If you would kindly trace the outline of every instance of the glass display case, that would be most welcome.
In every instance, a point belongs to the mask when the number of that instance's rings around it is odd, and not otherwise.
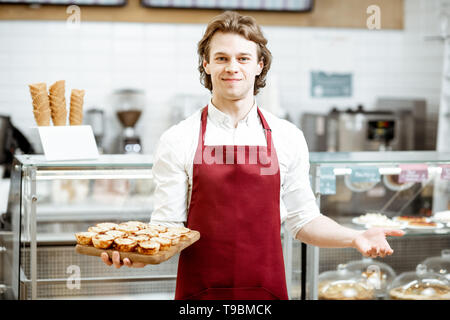
[[[373,299],[382,299],[386,297],[387,289],[395,278],[396,274],[394,270],[389,266],[385,263],[366,257],[361,258],[363,259],[348,262],[346,265],[344,265],[347,270],[355,272],[359,275],[363,277],[373,288]]]
[[[450,288],[448,280],[443,276],[427,270],[426,266],[422,264],[419,264],[414,271],[402,273],[395,279],[389,287],[388,290],[390,298],[394,300],[450,300]]]
[[[320,274],[318,278],[318,298],[321,300],[370,300],[374,298],[375,292],[375,288],[362,273],[347,269],[345,265],[339,264],[336,271],[326,271]]]
[[[5,227],[0,232],[0,299],[174,299],[178,256],[158,265],[150,265],[143,268],[133,268],[123,267],[119,269],[107,266],[97,257],[82,255],[75,253],[76,238],[74,234],[100,222],[113,222],[118,223],[131,220],[150,221],[153,208],[153,197],[154,187],[152,173],[152,156],[132,153],[132,155],[101,155],[99,160],[47,162],[42,155],[26,155],[16,156],[13,163],[7,213],[0,218]],[[289,295],[294,299],[300,299],[301,276],[298,271],[300,260],[299,242],[294,240],[283,227],[281,231],[281,237],[290,241],[283,241],[283,246]]]
[[[446,277],[450,282],[450,249],[443,249],[440,256],[432,257],[430,257],[424,260],[421,264],[422,264],[426,267],[427,271],[428,271],[440,274],[440,275]]]
[[[427,151],[399,151],[397,152],[364,152],[310,153],[310,172],[311,184],[321,211],[324,215],[328,216],[344,226],[359,230],[365,230],[373,226],[385,228],[399,228],[405,230],[405,235],[401,237],[389,237],[388,241],[394,251],[393,255],[374,259],[373,268],[379,267],[382,262],[396,274],[413,271],[424,259],[440,255],[442,250],[450,248],[450,224],[445,220],[446,214],[450,208],[450,153]],[[352,248],[321,248],[302,244],[304,292],[303,299],[319,299],[319,275],[327,271],[336,271],[336,265],[347,265],[352,261],[361,260],[362,256],[358,251]],[[388,297],[387,287],[384,292],[378,292],[374,299]]]
[[[149,222],[152,210],[152,199],[154,187],[152,177],[152,157],[144,155],[102,155],[98,160],[49,162],[41,155],[23,155],[15,157],[12,168],[10,193],[7,213],[3,219],[12,235],[6,242],[7,259],[8,265],[3,267],[3,273],[10,272],[4,279],[6,290],[5,299],[66,299],[89,298],[99,299],[111,297],[122,298],[166,299],[172,296],[175,287],[176,261],[149,268],[136,269],[124,268],[117,269],[104,265],[99,258],[80,255],[75,252],[75,238],[74,234],[100,222],[121,222],[131,220]]]

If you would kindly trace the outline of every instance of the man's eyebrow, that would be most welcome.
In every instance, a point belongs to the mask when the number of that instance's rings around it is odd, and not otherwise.
[[[216,52],[212,55],[214,56],[221,55],[228,55],[227,53],[223,52]],[[246,52],[241,52],[237,54],[241,56],[246,55],[250,56],[253,54]]]

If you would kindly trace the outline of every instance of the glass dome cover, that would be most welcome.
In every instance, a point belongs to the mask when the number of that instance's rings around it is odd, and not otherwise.
[[[393,280],[389,288],[389,294],[391,299],[410,300],[450,300],[450,288],[448,280],[439,274],[427,271],[426,266],[422,264],[419,264],[414,272],[407,272],[403,273]]]
[[[427,271],[437,273],[447,278],[447,279],[450,283],[450,249],[445,249],[441,251],[441,256],[431,257],[426,259],[421,263],[426,266],[427,270]]]
[[[386,264],[372,259],[372,258],[365,257],[360,260],[351,261],[346,264],[346,269],[350,271],[359,273],[372,285],[375,291],[375,296],[380,297],[385,296],[388,287],[396,277],[396,273],[390,266]]]
[[[320,274],[318,278],[319,283],[318,288],[318,297],[322,300],[369,300],[374,298],[374,288],[361,273],[347,270],[345,265],[339,264],[336,271],[327,271]]]

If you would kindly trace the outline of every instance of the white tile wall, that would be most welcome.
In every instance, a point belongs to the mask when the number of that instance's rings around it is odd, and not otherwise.
[[[171,98],[180,93],[202,95],[206,104],[209,92],[201,86],[198,79],[196,45],[205,29],[205,25],[81,22],[80,29],[69,29],[64,22],[0,21],[0,114],[11,114],[13,122],[34,142],[39,143],[30,127],[34,125],[31,109],[31,100],[27,84],[44,81],[49,85],[58,79],[66,79],[66,100],[70,97],[70,88],[86,89],[85,108],[96,106],[106,109],[108,117],[106,144],[110,147],[114,142],[114,135],[120,126],[112,111],[109,95],[114,89],[122,87],[136,87],[144,89],[147,94],[147,107],[137,127],[143,138],[145,152],[152,153],[160,134],[170,126]],[[435,13],[428,4],[424,10],[424,0],[405,0],[405,30],[378,30],[311,28],[263,26],[263,30],[268,39],[274,59],[270,74],[276,78],[281,106],[288,111],[297,126],[302,112],[327,112],[332,105],[344,108],[362,103],[366,108],[373,108],[377,96],[416,97],[427,99],[430,116],[435,116],[438,112],[442,72],[443,46],[441,42],[427,42],[423,40],[424,29],[432,30],[429,22]],[[310,98],[310,70],[354,72],[354,93],[352,98],[326,99]]]

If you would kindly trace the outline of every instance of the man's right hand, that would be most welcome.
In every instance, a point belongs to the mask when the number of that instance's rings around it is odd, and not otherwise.
[[[120,255],[118,251],[114,251],[112,255],[112,259],[110,259],[108,254],[104,251],[101,255],[101,258],[104,263],[109,266],[113,265],[117,268],[119,268],[124,265],[128,267],[137,268],[142,268],[146,266],[146,264],[141,262],[133,262],[128,258],[124,258],[122,263],[120,259]]]

